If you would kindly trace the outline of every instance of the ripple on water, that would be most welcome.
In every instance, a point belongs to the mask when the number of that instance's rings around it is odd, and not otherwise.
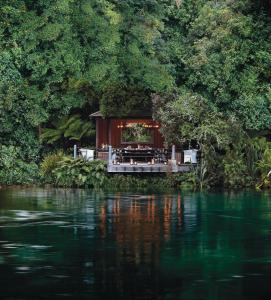
[[[228,282],[234,280],[231,278],[221,278],[223,279],[218,279],[217,282]]]
[[[5,249],[12,249],[23,248],[27,248],[37,250],[43,250],[48,249],[53,247],[50,245],[35,245],[27,244],[13,243],[9,243],[7,240],[7,242],[2,244],[1,247]]]
[[[243,277],[245,276],[236,274],[231,276],[234,278],[245,278]]]
[[[6,243],[8,244],[3,244],[2,247],[8,249],[14,249],[19,248],[24,246],[25,245],[14,243]]]
[[[70,223],[59,219],[66,218],[68,214],[60,212],[56,213],[57,212],[39,211],[17,210],[9,210],[5,212],[8,215],[2,216],[0,218],[0,228],[18,227],[25,226],[46,225],[46,226],[51,225],[64,225]]]
[[[38,245],[30,245],[29,247],[33,249],[40,250],[51,248],[52,248],[52,246]]]
[[[28,272],[32,269],[28,266],[18,266],[20,267],[16,267],[15,269],[20,272]]]
[[[70,276],[58,274],[53,275],[49,276],[52,278],[61,279],[65,279],[70,277]]]

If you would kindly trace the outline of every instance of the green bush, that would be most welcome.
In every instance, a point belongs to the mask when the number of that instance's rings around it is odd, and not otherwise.
[[[251,186],[252,182],[252,179],[248,171],[248,167],[246,163],[245,157],[243,153],[235,149],[231,150],[229,150],[226,154],[223,160],[224,174],[224,185],[227,187],[233,188],[240,187]]]
[[[271,148],[267,147],[269,148],[266,148],[262,156],[261,160],[258,161],[256,165],[257,165],[257,170],[259,171],[260,175],[260,181],[256,184],[256,188],[270,188],[271,186],[271,178],[270,174],[268,177],[268,175],[271,170]]]
[[[271,169],[271,148],[266,148],[264,152],[263,153],[262,158],[256,163],[257,169],[262,177],[267,175]]]
[[[58,152],[50,154],[44,157],[40,165],[40,172],[44,182],[49,183],[50,183],[54,180],[53,171],[57,168],[59,161],[61,161],[63,159],[64,155],[63,151],[58,151]]]
[[[97,188],[101,187],[104,183],[106,179],[106,163],[102,161],[98,160],[94,161],[87,161],[80,158],[74,159],[70,157],[64,157],[57,163],[56,169],[55,167],[52,172],[52,177],[54,178],[56,186],[71,187],[92,187]]]
[[[20,154],[21,151],[20,148],[12,146],[6,146],[2,145],[0,148],[0,184],[4,184],[8,185],[15,184],[29,184],[38,182],[39,178],[39,172],[37,164],[33,162],[27,162],[22,160]]]
[[[193,189],[193,190],[198,188],[200,184],[200,182],[197,170],[192,170],[194,171],[183,173],[182,173],[179,175],[178,182],[181,189]]]

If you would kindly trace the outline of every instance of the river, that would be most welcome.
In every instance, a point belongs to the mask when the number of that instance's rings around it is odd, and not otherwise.
[[[115,299],[119,300],[140,299],[144,300],[155,299],[175,300],[182,299],[192,300],[209,299],[229,300],[256,299],[271,299],[271,194],[245,191],[240,193],[230,192],[197,193],[187,192],[180,193],[176,192],[161,194],[150,192],[138,193],[107,193],[83,190],[43,189],[27,189],[9,189],[0,191],[0,299],[87,299],[104,300]]]

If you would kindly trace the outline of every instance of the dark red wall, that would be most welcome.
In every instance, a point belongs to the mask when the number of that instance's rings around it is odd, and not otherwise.
[[[112,145],[113,148],[117,148],[126,147],[128,144],[127,143],[123,144],[121,142],[121,128],[118,128],[119,125],[125,125],[127,122],[132,123],[143,123],[154,126],[160,124],[150,118],[148,119],[126,119],[128,118],[122,119],[118,119],[112,118],[108,119],[96,118],[96,147],[101,148],[103,144]],[[164,140],[158,128],[153,128],[153,143],[148,145],[152,147],[159,148],[163,148]],[[134,147],[137,145],[130,144]]]
[[[104,144],[109,144],[108,136],[109,126],[109,120],[107,119],[97,118],[96,121],[96,148],[101,148],[101,145]]]

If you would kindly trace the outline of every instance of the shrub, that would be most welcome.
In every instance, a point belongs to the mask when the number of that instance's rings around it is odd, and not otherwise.
[[[260,181],[261,182],[257,183],[256,188],[270,188],[271,186],[271,181],[269,173],[271,170],[271,148],[266,148],[261,159],[256,163],[258,172],[259,170],[260,176]]]
[[[190,172],[182,173],[180,174],[178,179],[179,185],[181,188],[182,189],[196,189],[200,186],[200,182],[197,170],[194,170]]]
[[[252,180],[251,176],[249,176],[248,168],[245,159],[244,154],[239,151],[235,149],[231,150],[229,150],[226,154],[223,160],[224,174],[224,186],[232,188],[249,186],[252,184]]]
[[[60,160],[61,162],[62,158],[63,160],[64,154],[62,151],[58,151],[58,152],[50,154],[44,157],[40,165],[40,172],[44,182],[49,183],[53,182],[54,179],[53,172],[57,167]]]
[[[257,169],[262,177],[267,176],[267,175],[271,169],[271,148],[266,148],[263,154],[261,159],[256,163]]]
[[[106,163],[102,161],[98,160],[94,161],[87,161],[80,158],[74,159],[70,157],[64,157],[57,163],[57,167],[52,171],[52,175],[55,180],[55,184],[59,186],[70,187],[91,187],[98,188],[102,186],[105,181],[106,177]]]

